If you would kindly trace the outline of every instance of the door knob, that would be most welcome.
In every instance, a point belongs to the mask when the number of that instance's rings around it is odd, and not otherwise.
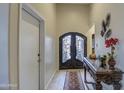
[[[40,53],[38,53],[38,61],[36,62],[40,63]]]
[[[40,53],[38,53],[38,56],[40,56]]]

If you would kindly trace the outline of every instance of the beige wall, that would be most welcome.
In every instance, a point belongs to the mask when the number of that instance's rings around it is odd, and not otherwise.
[[[19,8],[18,4],[10,4],[10,14],[9,19],[10,17],[9,22],[9,66],[10,64],[9,68],[10,82],[9,81],[10,85],[10,89],[18,89],[18,81],[19,83],[18,78],[18,41],[19,43],[18,39],[19,40],[18,36],[19,32]]]
[[[84,4],[57,4],[56,8],[57,18],[57,30],[58,36],[59,36],[65,33],[70,32],[79,32],[83,34],[84,34],[88,31],[89,27],[89,6]]]
[[[89,13],[90,13],[89,8],[90,10],[89,5],[85,4],[57,4],[56,7],[56,12],[57,20],[56,18],[57,24],[57,45],[56,43],[57,47],[57,52],[56,56],[58,64],[59,62],[59,36],[60,36],[65,33],[70,32],[77,32],[81,33],[85,35],[86,33],[89,29],[89,16],[90,18]]]
[[[96,50],[97,55],[99,55],[106,54],[108,50],[109,51],[111,50],[106,49],[104,45],[104,40],[100,35],[101,27],[101,23],[104,18],[105,20],[105,18],[107,14],[107,13],[111,13],[111,22],[110,26],[112,30],[112,36],[115,37],[119,38],[119,42],[120,42],[118,47],[117,48],[117,56],[116,60],[117,62],[116,66],[120,68],[124,71],[124,67],[123,69],[124,64],[123,59],[124,61],[123,57],[124,59],[123,54],[124,56],[124,20],[123,22],[124,18],[124,4],[93,4],[91,7],[92,11],[91,9],[91,24],[95,24],[96,26],[96,45],[98,44],[98,46],[96,46]],[[123,79],[123,90],[124,88],[124,77]]]
[[[55,53],[56,51],[55,49],[56,45],[55,47],[56,37],[56,8],[55,4],[31,4],[39,13],[44,19],[45,23],[45,88],[47,88],[49,82],[52,78],[56,70],[56,59],[55,61],[56,57]]]

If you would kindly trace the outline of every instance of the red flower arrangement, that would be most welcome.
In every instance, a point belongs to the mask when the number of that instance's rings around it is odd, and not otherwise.
[[[115,47],[115,45],[120,41],[116,38],[111,38],[106,40],[105,39],[105,44],[106,48],[112,47],[111,48],[111,53],[108,53],[109,57],[112,58],[113,58]]]
[[[114,53],[115,47],[115,45],[120,41],[116,38],[111,38],[106,40],[105,39],[105,44],[106,48],[112,47],[111,48],[111,53],[108,52],[108,58],[109,56],[108,60],[109,68],[112,70],[116,69],[114,67],[116,63],[115,58],[114,60],[114,55],[115,51]]]
[[[111,39],[107,39],[105,42],[106,48],[112,47],[118,43],[118,39],[116,38],[109,38]]]

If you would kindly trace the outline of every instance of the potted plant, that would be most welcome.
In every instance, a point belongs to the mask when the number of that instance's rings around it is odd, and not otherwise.
[[[101,61],[100,67],[104,68],[105,70],[106,66],[106,62],[107,56],[106,55],[102,55],[104,56],[100,57],[100,63]]]
[[[114,53],[115,55],[115,46],[117,45],[118,41],[118,39],[116,38],[109,38],[111,39],[107,39],[105,42],[106,48],[111,48],[111,52],[109,53],[108,51],[108,61],[109,69],[114,70],[115,68],[114,67],[116,63]]]

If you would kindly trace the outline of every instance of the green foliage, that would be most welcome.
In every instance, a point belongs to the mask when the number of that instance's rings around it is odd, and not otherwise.
[[[100,61],[101,63],[100,67],[104,68],[105,70],[106,66],[106,62],[107,56],[106,55],[102,55],[104,56],[100,57]]]
[[[100,57],[100,61],[103,62],[105,62],[107,58],[107,56],[106,55],[102,55],[104,56]]]

